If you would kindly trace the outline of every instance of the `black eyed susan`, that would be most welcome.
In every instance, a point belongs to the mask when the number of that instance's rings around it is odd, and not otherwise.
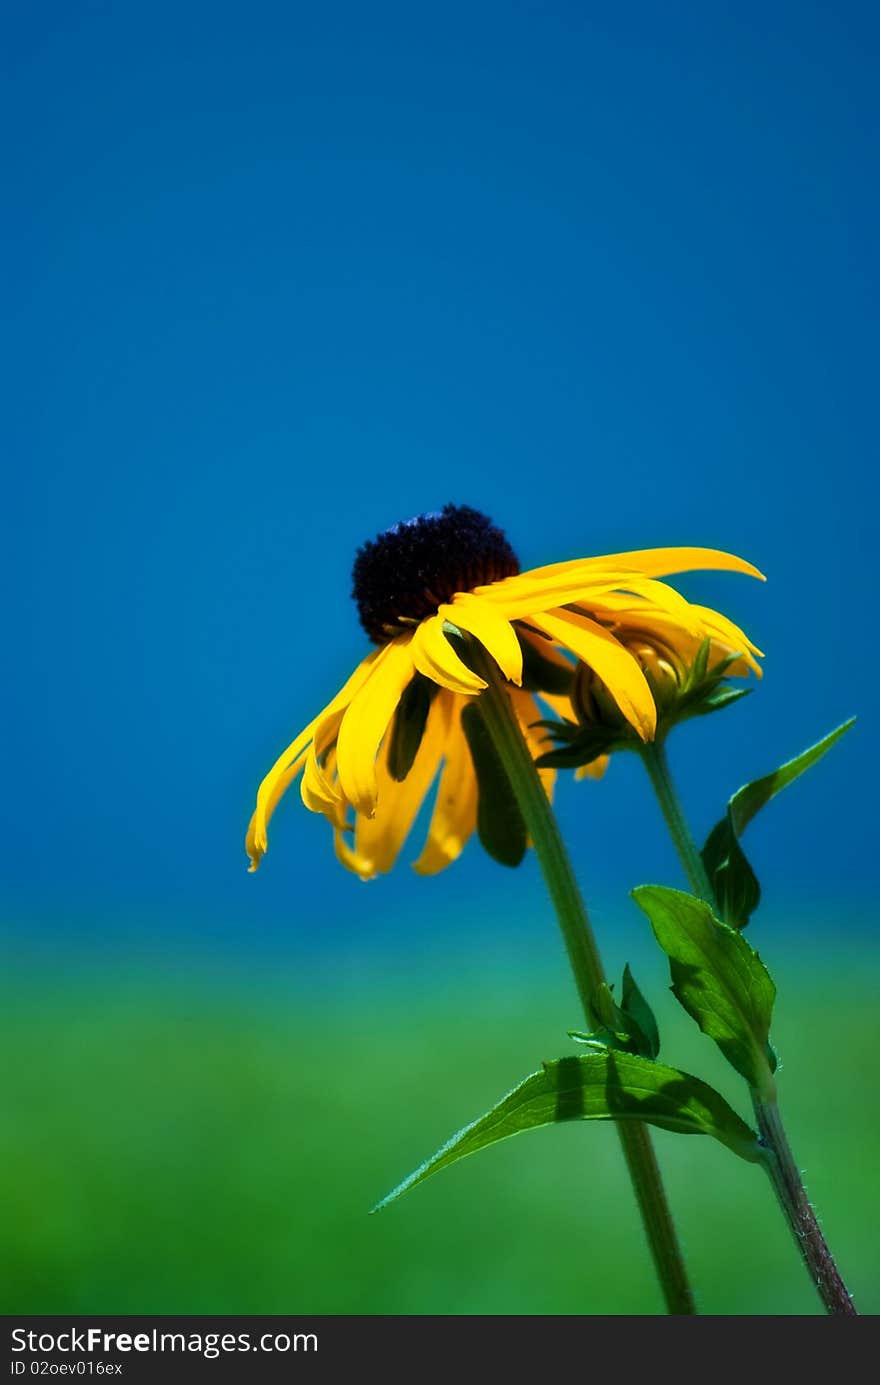
[[[284,751],[261,784],[246,841],[252,871],[266,852],[268,822],[283,793],[300,774],[305,807],[324,814],[333,826],[339,860],[365,879],[392,868],[420,807],[439,774],[437,796],[424,848],[415,865],[421,873],[435,873],[456,858],[477,826],[480,792],[473,738],[467,738],[467,709],[488,686],[468,652],[476,642],[504,677],[520,727],[535,759],[546,749],[537,697],[558,715],[571,717],[569,690],[576,660],[599,679],[622,719],[641,743],[652,740],[657,727],[657,707],[649,673],[631,645],[635,638],[686,654],[709,640],[738,655],[742,669],[757,668],[755,648],[726,616],[691,603],[658,578],[694,569],[720,569],[762,576],[750,563],[723,552],[699,548],[669,548],[577,559],[523,572],[503,532],[470,507],[448,505],[441,511],[397,524],[361,548],[354,563],[354,595],[365,632],[375,645],[337,694]],[[543,769],[542,780],[549,793],[553,770]]]

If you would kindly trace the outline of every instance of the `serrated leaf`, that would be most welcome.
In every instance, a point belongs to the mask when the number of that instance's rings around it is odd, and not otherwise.
[[[726,814],[710,832],[701,854],[723,918],[733,927],[744,928],[760,901],[760,886],[739,842],[742,833],[755,816],[772,798],[820,760],[854,723],[855,718],[851,718],[814,745],[770,774],[744,785],[729,801]]]
[[[662,886],[640,886],[633,891],[633,897],[646,914],[659,944],[669,958],[674,995],[703,1031],[716,1042],[727,1060],[754,1088],[765,1090],[776,1067],[776,1058],[768,1039],[776,988],[762,960],[738,931],[715,918],[709,905],[694,896]]]
[[[527,845],[527,829],[512,786],[476,702],[471,702],[464,707],[461,714],[461,722],[469,748],[478,785],[477,829],[480,841],[487,853],[500,864],[515,867],[522,861]]]
[[[738,1116],[719,1093],[698,1078],[640,1057],[619,1052],[567,1057],[544,1064],[543,1069],[529,1076],[490,1110],[462,1130],[401,1183],[372,1210],[380,1210],[439,1170],[504,1139],[544,1126],[575,1120],[637,1120],[679,1133],[712,1136],[748,1162],[761,1162],[764,1156],[756,1133]]]

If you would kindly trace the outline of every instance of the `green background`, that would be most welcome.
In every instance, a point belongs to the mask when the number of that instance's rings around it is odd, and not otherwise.
[[[368,1216],[369,1207],[438,1145],[544,1059],[573,1049],[565,1031],[580,1021],[562,966],[514,931],[510,945],[445,941],[435,930],[429,947],[404,946],[395,972],[363,948],[306,968],[291,957],[260,968],[169,949],[161,963],[132,946],[114,961],[19,954],[3,1009],[2,1050],[9,1057],[3,1159],[8,1175],[4,1253],[5,1312],[470,1314],[651,1313],[660,1308],[612,1128],[574,1124],[524,1135],[446,1171],[380,1215]],[[789,1133],[825,1227],[862,1312],[880,1308],[880,1248],[872,1227],[880,1146],[874,1087],[878,958],[876,949],[851,940],[830,959],[826,940],[765,937],[752,928],[782,990],[774,1036],[782,1061],[780,1080]],[[816,1313],[820,1308],[780,1218],[764,1175],[707,1139],[656,1132],[657,1144],[704,1313]],[[663,959],[633,948],[633,920],[624,914],[623,939],[662,1020],[664,1059],[714,1080],[745,1116],[744,1088],[669,997]]]

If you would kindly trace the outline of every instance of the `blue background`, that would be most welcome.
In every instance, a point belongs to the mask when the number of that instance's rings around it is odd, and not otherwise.
[[[242,840],[258,782],[279,751],[336,689],[367,648],[348,594],[357,545],[394,521],[453,501],[481,507],[506,529],[525,566],[645,545],[721,546],[754,560],[770,580],[695,574],[681,589],[729,613],[767,652],[765,681],[748,701],[676,735],[673,761],[700,836],[739,784],[786,759],[855,712],[862,720],[831,756],[749,832],[765,891],[760,941],[870,937],[875,880],[876,476],[878,18],[876,6],[854,4],[325,4],[7,3],[3,6],[7,355],[7,742],[2,917],[16,951],[63,976],[67,1003],[93,1014],[82,970],[269,965],[326,967],[357,993],[357,978],[394,975],[427,998],[435,970],[483,977],[485,960],[522,978],[539,954],[572,1002],[534,861],[504,872],[472,845],[452,870],[425,882],[405,867],[367,887],[334,863],[328,828],[290,796],[273,822],[270,853],[256,877],[246,875]],[[615,971],[645,936],[626,890],[645,879],[681,880],[637,762],[620,757],[601,786],[561,784],[562,823]],[[28,1304],[107,1307],[107,1296],[39,1296]],[[423,1127],[411,1153],[419,1158],[451,1128]],[[244,1304],[236,1295],[205,1299],[206,1310]],[[451,1124],[473,1112],[450,1097]],[[182,1290],[177,1312],[203,1301]],[[555,1025],[577,1022],[560,1003]]]
[[[356,546],[392,521],[454,500],[482,507],[506,528],[525,565],[636,546],[695,542],[744,553],[770,576],[766,588],[735,577],[690,579],[687,591],[737,618],[768,653],[766,681],[752,701],[680,737],[674,758],[701,831],[736,784],[793,753],[853,712],[871,713],[877,656],[873,586],[877,195],[876,11],[856,5],[650,5],[307,6],[260,5],[6,5],[5,82],[11,324],[6,372],[12,403],[7,646],[13,653],[5,914],[27,927],[173,927],[259,946],[276,933],[321,946],[357,912],[359,932],[390,942],[416,910],[465,910],[476,896],[515,908],[539,895],[535,871],[504,875],[475,850],[440,882],[397,877],[366,889],[334,865],[324,824],[286,803],[258,878],[246,878],[241,840],[257,781],[282,747],[332,692],[366,648],[348,594]],[[847,744],[754,833],[770,900],[780,908],[868,895],[875,869],[867,843],[876,738],[869,714]],[[633,765],[619,764],[604,785],[563,792],[561,809],[591,897],[612,901],[634,881],[674,870]]]

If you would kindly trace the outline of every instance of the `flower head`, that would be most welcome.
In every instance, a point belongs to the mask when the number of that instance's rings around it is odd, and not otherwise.
[[[397,524],[360,549],[354,565],[354,596],[365,632],[376,647],[363,659],[341,690],[289,745],[260,785],[246,843],[253,871],[266,851],[268,821],[287,787],[301,774],[303,803],[332,822],[339,859],[365,879],[390,869],[438,772],[439,782],[426,844],[415,866],[422,874],[437,871],[457,857],[478,823],[479,781],[462,721],[462,712],[487,686],[468,664],[468,643],[478,641],[508,682],[516,711],[536,760],[544,749],[537,696],[556,714],[572,717],[569,696],[575,659],[594,672],[626,725],[643,741],[654,737],[658,716],[650,676],[627,642],[631,630],[678,650],[713,639],[740,655],[744,666],[757,668],[754,645],[723,615],[689,603],[658,577],[698,568],[730,570],[762,576],[750,563],[720,551],[695,548],[660,549],[573,560],[523,572],[507,539],[487,518],[469,507],[447,505],[442,511]],[[541,771],[549,793],[553,770]]]

